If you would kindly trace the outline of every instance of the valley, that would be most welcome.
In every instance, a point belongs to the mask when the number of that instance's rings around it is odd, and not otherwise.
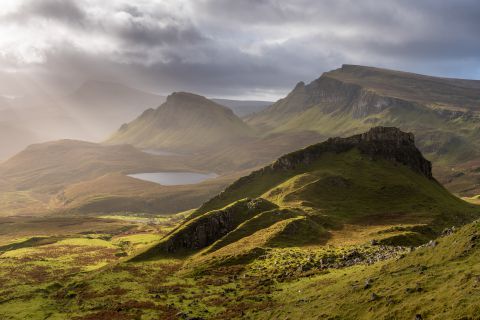
[[[0,7],[0,320],[480,320],[480,54],[480,2],[470,0],[410,1],[165,0],[5,0]]]
[[[231,106],[259,104],[257,111],[239,115],[219,103],[223,101],[185,92],[172,93],[155,109],[148,109],[121,127],[102,143],[68,139],[33,144],[0,164],[0,317],[7,319],[270,319],[298,318],[313,313],[325,319],[345,319],[438,318],[473,318],[480,310],[475,300],[478,294],[477,248],[480,212],[477,137],[479,130],[475,96],[480,88],[475,81],[444,79],[368,67],[344,65],[307,85],[300,82],[288,96],[271,105],[227,101]],[[441,289],[447,286],[451,295],[471,294],[452,303]]]
[[[184,319],[271,318],[300,317],[313,313],[322,317],[347,319],[436,317],[475,317],[480,307],[476,302],[478,287],[478,251],[480,207],[453,196],[432,177],[432,166],[415,147],[413,135],[394,128],[376,127],[362,134],[344,138],[334,138],[283,156],[267,166],[237,180],[197,209],[170,215],[131,213],[88,216],[81,214],[6,217],[0,219],[0,266],[1,288],[0,315],[8,319],[42,318],[63,319]],[[464,297],[452,301],[451,295]]]

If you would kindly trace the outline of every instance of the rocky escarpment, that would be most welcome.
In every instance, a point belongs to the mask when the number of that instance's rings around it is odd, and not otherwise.
[[[229,193],[256,179],[260,176],[268,172],[274,172],[280,170],[294,170],[300,167],[311,163],[318,159],[323,154],[327,152],[342,153],[356,148],[363,154],[373,159],[383,159],[402,164],[430,179],[433,179],[431,162],[425,159],[420,151],[416,147],[413,133],[406,133],[395,127],[375,127],[364,133],[345,138],[331,138],[324,142],[317,144],[308,147],[281,157],[270,165],[253,172],[249,175],[241,178],[233,183],[221,193],[207,202],[197,212],[203,212],[204,208],[210,207],[210,204],[222,199],[224,195]]]
[[[294,96],[299,92],[304,93],[305,97],[303,103],[305,109],[316,106],[320,107],[323,113],[350,113],[354,119],[363,118],[379,113],[389,108],[396,108],[407,109],[418,108],[419,106],[412,102],[388,96],[381,95],[370,89],[354,83],[346,82],[324,75],[306,86],[297,85],[292,94]]]
[[[412,110],[425,110],[425,107],[415,102],[379,93],[375,90],[361,85],[332,77],[327,74],[325,74],[307,85],[303,82],[299,82],[288,96],[278,101],[270,107],[259,113],[249,118],[252,124],[258,124],[264,121],[269,122],[269,118],[282,122],[290,120],[291,114],[298,114],[312,108],[317,108],[324,114],[348,114],[354,119],[362,119],[372,115],[381,113],[387,109]]]
[[[301,165],[309,164],[317,159],[322,154],[326,152],[345,152],[357,147],[361,153],[367,155],[373,159],[385,159],[403,164],[431,179],[432,179],[432,167],[430,162],[423,157],[420,151],[416,148],[413,134],[403,132],[397,128],[393,127],[374,127],[365,133],[345,138],[330,138],[325,142],[311,146],[284,156],[280,158],[271,165],[271,169],[277,169],[292,170]]]
[[[277,206],[264,199],[243,199],[223,209],[211,211],[209,213],[188,221],[170,233],[158,246],[143,254],[137,257],[141,259],[157,252],[163,252],[172,253],[184,250],[195,249],[200,249],[210,245],[234,229],[240,224],[245,221],[264,211],[271,210]]]

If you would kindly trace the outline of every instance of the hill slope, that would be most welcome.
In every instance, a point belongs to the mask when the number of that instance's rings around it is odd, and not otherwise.
[[[333,138],[282,157],[270,165],[236,181],[223,192],[206,203],[191,215],[189,220],[166,238],[159,246],[144,254],[139,259],[163,252],[173,252],[211,247],[208,252],[228,254],[252,250],[259,246],[276,247],[312,245],[341,242],[347,233],[351,241],[366,241],[372,237],[373,231],[386,230],[381,238],[384,243],[405,245],[422,243],[436,234],[447,224],[460,224],[471,219],[477,214],[474,207],[453,196],[432,178],[431,165],[415,147],[413,135],[402,132],[395,128],[376,127],[366,133],[346,138]],[[392,225],[403,225],[399,230],[389,230]]]
[[[252,136],[250,128],[229,109],[201,96],[183,92],[178,92],[168,96],[166,102],[156,109],[150,109],[144,112],[140,117],[128,124],[123,125],[108,141],[108,143],[127,143],[142,148],[165,149],[189,152],[212,148],[218,148],[247,139]]]
[[[157,156],[143,152],[129,145],[121,145],[107,146],[89,142],[70,140],[61,140],[32,145],[0,165],[0,215],[26,212],[40,214],[46,211],[65,210],[72,212],[95,213],[118,211],[130,211],[171,213],[193,208],[212,195],[231,180],[216,179],[212,182],[189,186],[176,186],[168,187],[127,177],[130,173],[173,171],[197,172],[181,159],[174,156]]]
[[[0,165],[0,175],[3,179],[12,181],[18,189],[39,189],[57,190],[68,184],[98,177],[107,173],[118,172],[147,172],[151,170],[160,169],[165,163],[162,159],[140,151],[129,145],[105,146],[94,143],[74,140],[62,140],[32,145]],[[179,169],[185,168],[179,165],[171,167]]]
[[[312,277],[303,277],[300,281],[285,283],[278,287],[272,298],[275,307],[256,314],[253,310],[248,314],[257,319],[286,318],[302,318],[314,315],[327,319],[477,319],[480,312],[480,304],[478,300],[480,265],[480,221],[476,221],[456,231],[449,229],[450,234],[412,252],[401,256],[393,261],[371,265],[361,265],[346,269],[334,270],[325,274]]]
[[[267,132],[283,132],[311,130],[327,136],[342,136],[362,132],[375,125],[395,126],[407,131],[415,132],[420,150],[435,161],[454,163],[479,156],[480,126],[480,111],[479,107],[480,81],[438,78],[403,72],[369,67],[345,65],[339,69],[324,73],[321,77],[306,85],[301,81],[286,98],[280,100],[265,110],[248,118],[248,123]]]

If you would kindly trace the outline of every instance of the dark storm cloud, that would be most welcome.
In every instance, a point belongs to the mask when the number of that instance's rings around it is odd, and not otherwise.
[[[203,40],[204,39],[200,32],[190,26],[185,26],[171,25],[161,26],[148,24],[141,20],[137,21],[133,20],[124,25],[115,28],[115,34],[121,39],[130,44],[151,47],[167,45],[174,45],[182,43],[189,43],[193,44]]]
[[[12,18],[22,21],[34,18],[42,18],[54,20],[74,26],[83,24],[86,17],[84,10],[73,0],[31,0],[24,3],[19,7],[18,11],[13,14]]]
[[[135,3],[121,0],[96,2],[92,0],[65,1],[55,0],[37,0],[25,2],[17,11],[17,17],[34,17],[61,22],[68,30],[57,39],[48,33],[45,37],[45,45],[38,49],[43,62],[29,67],[38,72],[62,74],[63,79],[70,73],[78,81],[88,78],[114,79],[160,92],[184,90],[219,96],[283,95],[299,80],[308,81],[318,77],[322,72],[338,67],[343,63],[363,64],[444,76],[478,78],[480,74],[480,42],[477,34],[480,29],[480,2],[471,0],[440,1],[436,0],[366,0],[362,1],[346,0],[241,0],[199,0],[143,1]]]

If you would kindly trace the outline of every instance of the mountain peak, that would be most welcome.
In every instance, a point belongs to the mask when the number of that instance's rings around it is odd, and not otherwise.
[[[186,92],[174,92],[168,96],[167,97],[167,102],[177,102],[181,101],[196,102],[206,102],[209,100],[205,97],[197,94]]]
[[[187,92],[174,92],[167,97],[166,102],[156,109],[145,111],[140,117],[121,128],[108,142],[113,143],[129,143],[141,148],[151,148],[195,152],[219,147],[219,145],[227,145],[250,138],[252,134],[250,128],[228,108],[208,99],[203,96]]]
[[[193,110],[204,109],[206,108],[210,110],[214,109],[225,113],[229,115],[234,115],[232,110],[219,104],[209,99],[204,96],[192,93],[186,92],[174,92],[168,96],[166,100],[166,105],[170,105],[176,108],[185,108]]]

